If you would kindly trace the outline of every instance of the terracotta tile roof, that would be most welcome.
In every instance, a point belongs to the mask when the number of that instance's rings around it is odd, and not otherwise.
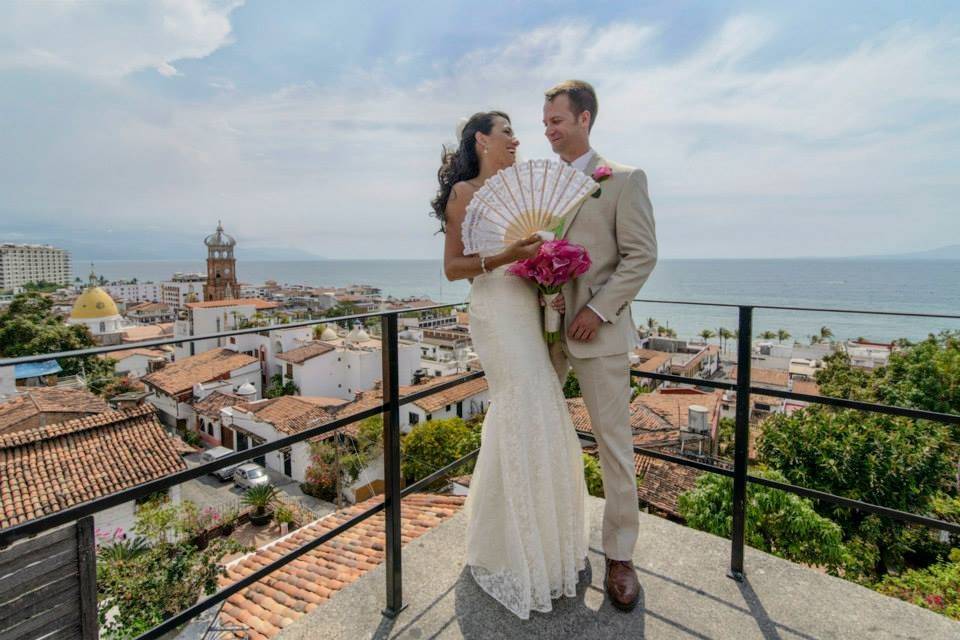
[[[158,420],[152,406],[144,405],[128,411],[111,411],[19,433],[0,436],[0,528],[11,526],[186,469],[186,465],[174,448],[170,438]]]
[[[630,419],[631,427],[635,434],[642,431],[659,432],[664,432],[672,430],[676,431],[676,427],[648,408],[635,399],[630,406]],[[590,417],[582,398],[571,398],[566,401],[575,429],[587,433],[593,433]]]
[[[220,419],[220,409],[224,407],[230,407],[245,402],[244,398],[217,390],[218,391],[214,391],[204,398],[194,403],[193,406],[195,412],[209,418],[216,419]]]
[[[449,482],[459,484],[465,487],[469,487],[472,481],[472,474],[463,475],[449,478]]]
[[[258,362],[256,357],[223,348],[216,348],[209,351],[174,362],[140,379],[145,383],[170,395],[178,395],[192,390],[194,384],[202,383],[225,377],[235,370]]]
[[[236,404],[235,410],[255,415],[260,420],[271,424],[279,431],[288,435],[298,433],[308,428],[331,421],[334,417],[328,410],[314,403],[305,400],[298,396],[281,396],[276,398],[253,402]]]
[[[19,396],[6,402],[0,403],[0,433],[17,430],[19,425],[41,414],[76,413],[96,414],[109,411],[110,407],[103,399],[84,389],[57,387],[34,387],[24,392]]]
[[[131,313],[170,312],[171,308],[168,304],[159,302],[144,302],[127,308],[127,314]]]
[[[581,432],[592,433],[592,424],[585,403],[582,398],[569,398],[566,401],[572,421],[576,430]]]
[[[789,372],[785,370],[774,369],[758,367],[751,367],[751,383],[757,385],[763,385],[779,387],[786,389],[788,385],[789,376]],[[738,367],[735,365],[731,367],[729,375],[730,379],[736,381]]]
[[[380,512],[300,557],[267,577],[226,600],[220,615],[222,622],[245,627],[244,637],[253,640],[270,640],[296,620],[313,611],[347,586],[378,566],[384,560],[384,513]],[[292,534],[235,561],[227,566],[227,575],[219,579],[221,587],[225,587],[334,528],[383,499],[381,495],[339,512],[331,514],[300,529]],[[402,500],[402,539],[405,544],[419,537],[457,513],[462,507],[465,496],[413,494]]]
[[[442,409],[446,406],[452,404],[465,400],[488,390],[488,383],[485,376],[477,379],[466,382],[449,389],[416,401],[414,404],[429,414]]]
[[[297,396],[302,400],[318,406],[330,409],[337,409],[349,403],[351,401],[340,398],[317,396]]]
[[[357,399],[338,408],[337,415],[341,417],[380,405],[383,400],[382,389],[375,389],[360,393]],[[429,388],[461,378],[469,374],[452,374],[452,375],[429,378],[416,385],[400,386],[399,391],[402,396],[422,391]],[[442,392],[438,396],[443,395],[447,399],[441,404],[437,403],[433,410],[451,403],[449,398],[456,397],[456,390],[462,387],[475,390],[470,395],[477,393],[476,389],[484,385],[474,385],[477,381],[470,381],[457,386],[452,389]],[[420,403],[425,402],[428,407],[433,403],[427,403],[428,398],[417,402],[418,406],[424,407]],[[485,382],[486,378],[479,378]]]
[[[793,383],[792,391],[803,394],[820,396],[821,394],[819,386],[816,382],[804,380],[794,380]]]
[[[241,298],[237,299],[186,303],[187,309],[210,308],[215,308],[233,306],[251,306],[259,310],[266,309],[273,309],[279,307],[278,303],[256,298]]]
[[[635,454],[635,465],[638,478],[643,477],[638,482],[638,497],[640,501],[676,517],[680,517],[677,507],[677,499],[680,494],[693,489],[697,479],[703,472],[694,468],[653,458],[639,454]]]
[[[640,362],[631,366],[635,370],[646,372],[658,372],[665,364],[669,366],[671,359],[670,353],[638,348],[633,352],[641,358]]]
[[[277,359],[297,364],[301,364],[311,359],[331,352],[335,350],[335,346],[325,342],[317,341],[313,341],[305,345],[277,355]]]
[[[173,337],[173,323],[161,323],[149,325],[141,325],[125,328],[122,335],[122,342],[127,343],[132,343],[149,340],[165,338],[164,337]]]
[[[689,393],[674,393],[660,391],[638,395],[634,402],[646,406],[677,429],[687,428],[689,418],[689,408],[692,404],[707,407],[710,424],[714,423],[719,419],[720,403],[722,392],[718,391],[710,393],[697,392],[693,390]]]
[[[651,430],[640,430],[634,431],[633,442],[634,446],[641,446],[654,449],[680,443],[681,433],[680,429],[670,428],[669,429]]]
[[[98,355],[102,359],[107,359],[122,360],[129,357],[138,355],[150,358],[166,358],[167,352],[160,348],[138,347],[116,351]]]

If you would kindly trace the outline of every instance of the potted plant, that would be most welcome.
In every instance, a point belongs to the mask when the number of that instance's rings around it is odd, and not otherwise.
[[[252,508],[249,518],[252,525],[261,526],[268,524],[273,517],[273,512],[270,508],[274,506],[278,495],[278,491],[276,487],[270,484],[256,486],[247,490],[242,500],[242,503]]]
[[[283,504],[278,504],[275,510],[274,517],[275,520],[279,526],[281,535],[286,535],[289,531],[290,524],[294,522],[294,514],[291,508]]]
[[[239,511],[235,508],[231,508],[223,512],[220,528],[220,531],[223,536],[229,536],[235,530],[237,522],[239,518]]]

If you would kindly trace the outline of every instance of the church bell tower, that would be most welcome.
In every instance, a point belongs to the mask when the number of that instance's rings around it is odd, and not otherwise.
[[[204,242],[208,249],[207,264],[207,281],[204,287],[204,301],[214,301],[234,299],[238,297],[239,293],[236,276],[236,262],[233,251],[237,240],[224,232],[222,224],[219,220],[215,233],[206,237]]]

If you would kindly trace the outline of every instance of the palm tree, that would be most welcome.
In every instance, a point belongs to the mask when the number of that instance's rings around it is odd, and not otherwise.
[[[269,521],[272,516],[272,512],[267,510],[276,505],[279,497],[279,490],[271,484],[253,486],[248,489],[242,499],[244,505],[252,507],[252,511],[250,515],[251,523],[258,526],[264,524]]]
[[[777,337],[777,334],[771,331],[767,330],[758,335],[759,338],[765,340],[771,340]]]
[[[706,343],[710,338],[716,337],[716,333],[710,329],[704,329],[697,335],[702,338],[703,338]]]
[[[651,331],[659,324],[657,320],[653,317],[649,317],[646,322],[646,323],[648,327]]]
[[[822,326],[820,330],[820,336],[821,340],[825,341],[829,340],[834,337],[834,334],[830,328],[826,326]]]
[[[809,336],[811,346],[812,345],[818,344],[820,343],[822,339],[821,339],[820,335],[816,334]]]
[[[735,333],[723,327],[719,327],[718,334],[721,340],[721,349],[725,351],[726,341],[727,341],[735,337]]]
[[[777,334],[778,343],[782,343],[783,341],[788,339],[793,336],[785,329],[781,328],[782,329],[778,329]]]

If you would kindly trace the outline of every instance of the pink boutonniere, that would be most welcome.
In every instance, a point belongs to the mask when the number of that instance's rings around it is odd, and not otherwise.
[[[612,169],[608,166],[598,166],[591,175],[591,177],[595,182],[600,183],[611,177],[613,174]],[[598,188],[592,195],[592,197],[599,198],[603,189]]]

